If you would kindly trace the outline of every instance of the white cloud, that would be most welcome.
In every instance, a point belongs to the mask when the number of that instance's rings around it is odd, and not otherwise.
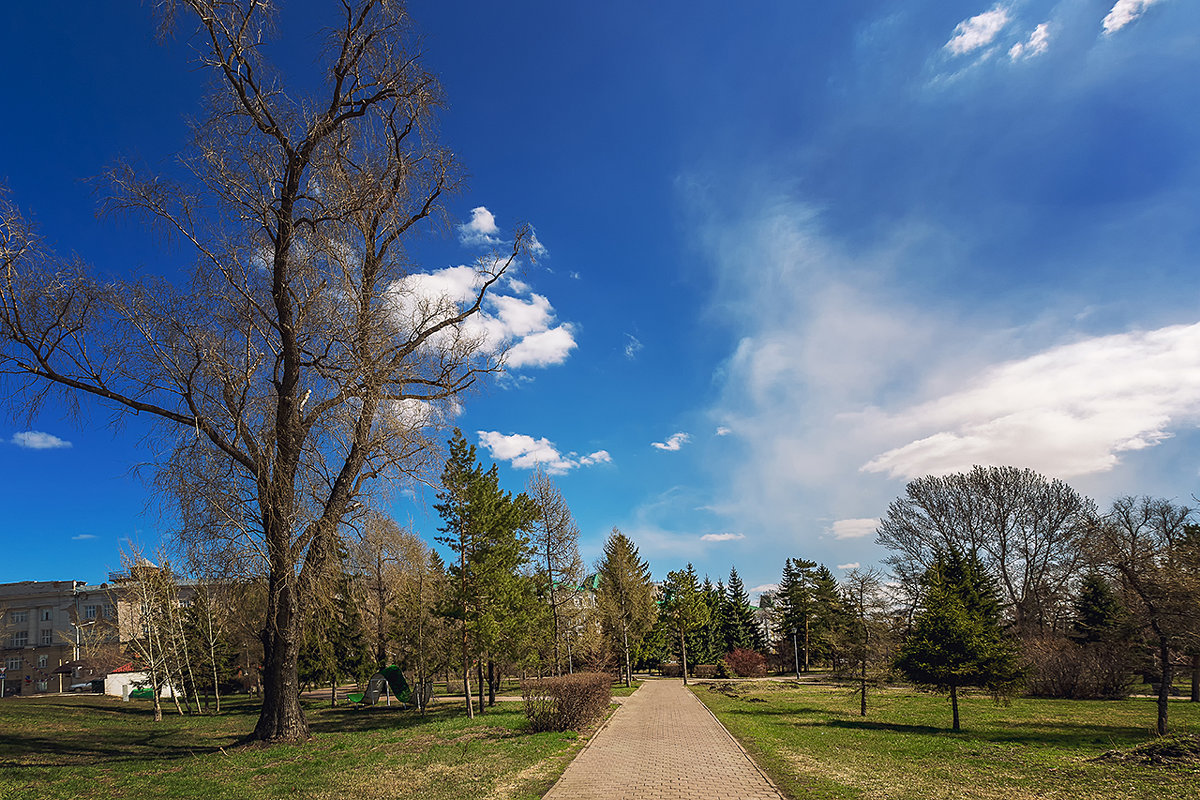
[[[726,436],[731,434],[732,432],[731,428],[724,426],[718,426],[715,432],[715,435],[721,437]]]
[[[1050,30],[1048,23],[1040,23],[1033,31],[1025,42],[1019,42],[1013,45],[1009,52],[1009,56],[1012,61],[1031,58],[1046,52],[1049,46]]]
[[[745,535],[740,533],[723,533],[719,534],[706,534],[700,537],[701,541],[710,542],[716,542],[739,541],[745,539]]]
[[[51,434],[37,431],[16,432],[11,439],[11,443],[22,448],[36,450],[61,449],[72,447],[72,443]]]
[[[535,438],[522,434],[505,435],[495,431],[477,431],[480,445],[486,448],[495,459],[509,462],[514,469],[530,469],[540,466],[549,474],[563,474],[580,467],[612,462],[611,455],[603,449],[582,457],[573,452],[564,455],[546,438]]]
[[[764,592],[771,592],[778,591],[780,585],[776,583],[769,583],[760,585],[747,589],[747,592],[752,595],[758,594],[760,595]]]
[[[651,446],[658,449],[666,451],[679,451],[683,445],[690,441],[690,434],[683,432],[678,432],[673,434],[664,442],[652,442]]]
[[[74,541],[89,540],[97,538],[95,534],[80,534],[70,538]]]
[[[467,246],[478,247],[491,247],[500,244],[503,240],[499,237],[500,231],[496,223],[494,215],[485,206],[479,206],[471,210],[472,217],[470,221],[459,226],[458,229],[460,242]]]
[[[504,284],[509,294],[501,294],[493,287],[484,300],[483,307],[454,331],[446,331],[442,343],[448,343],[459,337],[474,341],[483,352],[492,353],[508,349],[506,365],[511,368],[548,366],[562,363],[576,346],[573,326],[568,323],[558,323],[551,303],[545,296],[531,292],[527,283],[510,277]],[[432,272],[411,274],[391,286],[391,298],[403,325],[413,326],[451,317],[473,303],[488,274],[483,270],[468,266],[455,266]]]
[[[627,341],[624,350],[625,358],[633,360],[636,356],[636,354],[644,348],[643,343],[633,335],[626,333]]]
[[[569,277],[575,280],[581,280],[581,274],[577,271],[572,271],[569,273]]]
[[[847,570],[858,569],[861,565],[859,561],[842,564],[838,564],[836,569],[843,570]]]
[[[963,55],[990,44],[1010,21],[1009,10],[1000,3],[990,10],[960,22],[955,29],[955,35],[943,46],[954,55]]]
[[[866,537],[874,534],[880,522],[879,518],[859,518],[855,519],[844,519],[835,521],[830,529],[835,539],[850,539]]]
[[[506,361],[507,366],[514,368],[529,366],[545,366],[559,364],[565,361],[571,350],[577,346],[573,333],[573,327],[567,323],[554,328],[529,335],[512,347]]]
[[[1111,34],[1123,28],[1141,16],[1148,7],[1160,0],[1118,0],[1102,21],[1102,26],[1105,34]]]
[[[966,470],[975,464],[1009,464],[1030,467],[1061,478],[1107,471],[1118,465],[1121,453],[1152,447],[1173,435],[1170,428],[1200,420],[1200,327],[1199,323],[1093,338],[1053,348],[1027,358],[996,365],[965,381],[962,389],[894,415],[884,415],[880,421],[893,430],[914,432],[919,437],[870,459],[861,469],[904,478]]]

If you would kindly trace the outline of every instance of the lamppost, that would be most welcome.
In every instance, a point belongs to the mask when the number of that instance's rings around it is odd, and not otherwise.
[[[82,627],[91,626],[95,625],[98,620],[92,620],[83,623],[73,622],[69,623],[75,628],[75,636],[73,660],[78,662],[81,642],[80,631]]]
[[[793,638],[793,646],[795,666],[796,680],[800,681],[800,674],[798,658],[797,629],[793,624],[791,631]]]

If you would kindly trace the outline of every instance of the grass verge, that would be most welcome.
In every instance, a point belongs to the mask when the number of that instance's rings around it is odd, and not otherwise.
[[[185,798],[266,800],[277,798],[380,800],[387,798],[510,798],[524,800],[542,797],[584,741],[573,732],[528,734],[521,704],[500,704],[470,721],[459,707],[435,708],[425,717],[397,706],[364,708],[305,705],[313,738],[303,746],[236,746],[254,726],[258,705],[241,698],[230,703],[228,712],[214,717],[167,717],[156,725],[148,704],[100,697],[53,697],[0,701],[0,800],[78,798]]]
[[[857,697],[838,686],[769,682],[693,686],[693,690],[786,793],[795,798],[887,798],[891,800],[1082,798],[1189,800],[1200,799],[1200,764],[1156,766],[1115,759],[1092,760],[1108,751],[1135,747],[1153,739],[1154,707],[1152,700],[1078,701],[1016,699],[1008,706],[997,706],[986,696],[972,694],[961,700],[963,732],[950,732],[950,708],[947,699],[896,688],[874,693],[867,718],[858,716]],[[1172,727],[1177,734],[1200,733],[1200,704],[1171,703]]]

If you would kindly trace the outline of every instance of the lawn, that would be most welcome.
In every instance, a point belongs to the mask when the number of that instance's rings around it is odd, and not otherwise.
[[[302,746],[238,746],[238,741],[254,727],[258,705],[242,698],[229,704],[229,712],[213,717],[167,715],[162,723],[154,724],[149,704],[101,697],[53,697],[0,701],[0,800],[53,799],[189,798],[255,800],[271,798],[474,798],[539,798],[554,781],[584,741],[573,733],[528,734],[521,704],[500,704],[472,722],[457,705],[436,708],[425,717],[397,706],[365,708],[305,704],[313,739]]]
[[[1200,766],[1155,766],[1110,760],[1092,761],[1109,750],[1129,748],[1152,739],[1156,710],[1152,700],[1082,701],[1016,699],[1008,706],[996,706],[988,696],[975,694],[961,700],[963,732],[949,732],[951,711],[947,698],[894,688],[872,694],[867,718],[859,717],[857,696],[840,686],[769,682],[740,682],[693,686],[693,690],[785,792],[795,798],[886,798],[890,800],[1073,798],[1158,798],[1176,800],[1200,797]],[[1200,734],[1200,703],[1171,702],[1172,729],[1178,733]]]

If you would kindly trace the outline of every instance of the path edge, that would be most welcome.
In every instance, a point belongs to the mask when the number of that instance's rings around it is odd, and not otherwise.
[[[730,732],[713,712],[696,694],[690,687],[700,685],[710,686],[711,684],[700,684],[694,683],[684,686],[690,697],[704,709],[718,726],[733,743],[751,765],[771,788],[777,793],[782,800],[787,800],[790,796],[784,793],[766,772],[756,762],[738,739]]]

